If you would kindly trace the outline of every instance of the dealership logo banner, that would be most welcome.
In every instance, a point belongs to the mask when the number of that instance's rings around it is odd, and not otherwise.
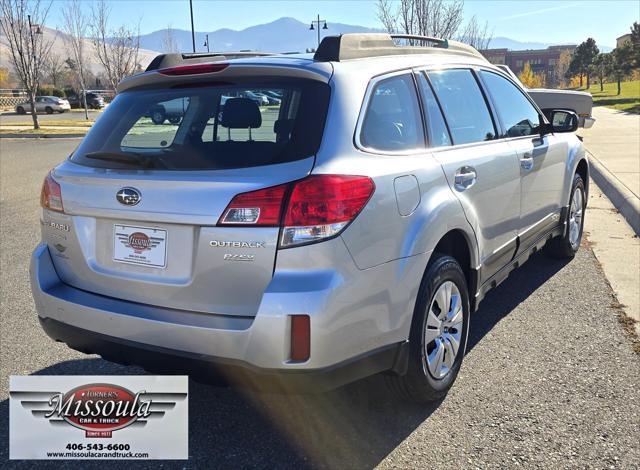
[[[11,376],[10,381],[10,459],[188,459],[188,380],[186,376]]]

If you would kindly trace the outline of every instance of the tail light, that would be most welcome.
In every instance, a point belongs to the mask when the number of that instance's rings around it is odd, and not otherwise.
[[[240,194],[236,195],[225,210],[218,224],[219,225],[246,225],[269,226],[279,226],[281,216],[282,202],[290,184],[285,184],[277,186]]]
[[[60,185],[55,181],[50,172],[45,178],[42,188],[40,201],[43,208],[54,211],[60,212],[64,212]]]
[[[279,247],[287,247],[316,242],[338,235],[358,214],[368,201],[375,189],[375,185],[369,177],[344,175],[313,175],[293,183],[281,185],[241,194],[235,196],[224,212],[218,223],[219,226],[238,225],[273,226],[282,226],[282,233]]]

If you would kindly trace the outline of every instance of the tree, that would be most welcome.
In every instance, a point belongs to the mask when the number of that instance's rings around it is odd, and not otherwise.
[[[604,80],[610,73],[611,69],[612,55],[604,53],[599,53],[595,58],[591,67],[591,71],[598,78],[600,86],[600,91],[603,91],[603,86]]]
[[[534,74],[530,66],[529,62],[525,62],[524,67],[522,71],[518,76],[519,80],[528,88],[539,88],[544,86],[544,77],[540,75]]]
[[[62,7],[63,25],[63,29],[65,33],[64,40],[66,47],[74,66],[72,70],[80,88],[83,106],[85,111],[85,119],[89,120],[86,98],[86,72],[85,53],[84,49],[85,45],[85,41],[88,25],[88,21],[87,17],[82,10],[79,0],[70,0]]]
[[[139,24],[135,30],[122,25],[116,29],[109,29],[108,25],[109,21],[110,10],[104,0],[100,1],[92,6],[92,11],[90,25],[92,40],[97,56],[104,69],[110,88],[115,91],[118,83],[124,78],[134,73],[139,66],[138,62],[139,42]]]
[[[377,8],[378,12],[378,18],[389,33],[399,33],[411,35],[427,36],[448,39],[455,38],[480,50],[487,49],[492,38],[494,32],[489,30],[488,21],[482,26],[478,21],[476,15],[472,16],[466,25],[462,29],[464,0],[400,0],[397,8],[392,0],[378,0]],[[415,44],[414,40],[407,40],[408,44]]]
[[[11,75],[9,68],[5,67],[0,67],[0,88],[12,88],[12,84]]]
[[[57,88],[61,85],[61,82],[64,77],[64,62],[60,56],[51,52],[47,57],[44,66],[45,73],[47,74],[48,78],[53,86]]]
[[[632,58],[635,67],[640,69],[640,25],[638,22],[634,22],[631,28],[631,40],[630,38]]]
[[[588,39],[579,45],[578,45],[573,54],[568,73],[572,76],[578,75],[580,78],[580,86],[582,87],[583,83],[582,79],[586,75],[586,84],[587,90],[590,86],[591,65],[598,54],[599,50],[594,39],[589,37]]]
[[[489,31],[489,23],[485,21],[484,25],[480,25],[475,15],[474,15],[463,29],[462,33],[457,36],[457,40],[468,44],[478,50],[487,50],[493,37],[493,30]]]
[[[627,43],[622,46],[618,47],[611,52],[613,58],[611,62],[611,66],[610,71],[612,78],[616,80],[617,84],[617,95],[621,95],[621,81],[627,77],[633,70],[633,53],[631,44]]]
[[[166,28],[162,42],[162,46],[163,52],[170,53],[174,53],[178,52],[178,45],[174,35],[173,29],[170,23]]]
[[[29,99],[34,130],[40,128],[35,107],[36,94],[39,87],[45,61],[50,51],[53,41],[45,39],[42,29],[47,17],[51,3],[45,5],[39,0],[0,0],[0,25],[8,42],[12,62],[14,69],[27,93]]]
[[[437,37],[447,39],[452,38],[458,31],[463,19],[463,0],[455,0],[448,2],[444,0],[400,0],[398,7],[394,7],[390,0],[378,0],[378,18],[389,33],[399,33]]]
[[[563,50],[560,54],[557,64],[555,72],[555,77],[558,82],[562,81],[567,80],[567,73],[569,69],[569,66],[571,62],[572,53],[568,50]]]

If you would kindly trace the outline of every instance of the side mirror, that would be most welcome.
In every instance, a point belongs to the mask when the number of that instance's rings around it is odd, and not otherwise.
[[[556,133],[562,133],[575,132],[578,128],[579,121],[578,117],[573,111],[557,109],[551,111],[549,116],[550,118],[550,131]]]

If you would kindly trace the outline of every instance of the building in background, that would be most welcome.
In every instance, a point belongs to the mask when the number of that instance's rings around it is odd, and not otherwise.
[[[631,42],[631,35],[632,34],[628,33],[621,36],[616,39],[616,47],[620,47],[625,45],[626,44]]]
[[[559,45],[537,50],[523,50],[513,51],[505,48],[501,49],[489,49],[480,51],[489,62],[496,64],[506,64],[517,75],[523,70],[525,63],[529,63],[530,67],[534,74],[543,74],[545,78],[546,87],[556,87],[563,78],[559,72],[559,65],[561,56],[563,52],[567,52],[571,53],[577,47],[574,45]]]

